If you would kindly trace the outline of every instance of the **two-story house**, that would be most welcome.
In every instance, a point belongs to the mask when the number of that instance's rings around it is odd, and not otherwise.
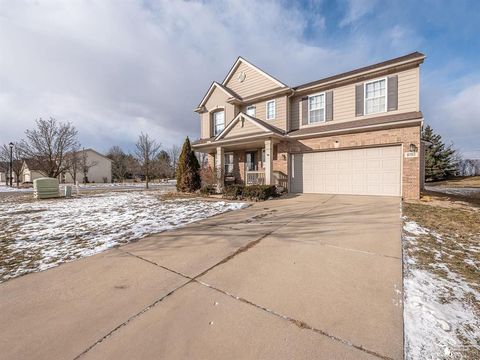
[[[213,82],[195,111],[200,114],[201,130],[200,140],[193,142],[194,151],[209,153],[209,164],[216,167],[220,187],[227,181],[248,184],[274,184],[284,186],[291,192],[312,193],[402,196],[411,199],[419,198],[422,182],[423,154],[420,136],[423,118],[420,108],[419,69],[425,58],[423,54],[416,52],[407,55],[294,87],[288,86],[242,58],[237,59],[222,83]]]

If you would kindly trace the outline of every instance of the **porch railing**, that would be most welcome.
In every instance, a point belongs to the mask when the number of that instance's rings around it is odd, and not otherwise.
[[[265,172],[263,171],[246,171],[246,184],[249,185],[264,185],[265,183]]]

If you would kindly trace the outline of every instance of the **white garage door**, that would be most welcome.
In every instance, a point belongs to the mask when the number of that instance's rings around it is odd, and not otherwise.
[[[401,196],[401,146],[385,147],[332,151],[298,154],[292,154],[292,164],[291,191],[299,193],[355,194],[362,195],[378,195]]]

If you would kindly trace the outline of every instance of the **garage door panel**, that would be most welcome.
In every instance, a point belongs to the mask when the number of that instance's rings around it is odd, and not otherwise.
[[[315,193],[349,194],[374,195],[384,195],[399,196],[401,192],[401,146],[396,146],[386,147],[331,151],[301,154],[295,154],[295,166],[299,169],[295,169],[292,179],[292,191],[296,192]]]

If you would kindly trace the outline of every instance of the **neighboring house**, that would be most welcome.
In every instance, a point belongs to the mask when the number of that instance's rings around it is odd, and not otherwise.
[[[76,174],[76,180],[81,184],[84,180],[83,164],[85,164],[87,169],[86,176],[89,183],[112,183],[112,160],[93,149],[90,148],[82,150],[77,153],[77,158],[79,162],[78,168]],[[70,183],[73,182],[73,171],[69,171],[64,174],[64,182]]]
[[[412,199],[419,198],[421,183],[422,144],[420,138],[423,116],[420,110],[419,69],[425,58],[423,54],[416,52],[401,57],[294,87],[289,87],[242,58],[238,58],[221,84],[214,81],[195,111],[201,116],[201,139],[192,143],[195,151],[209,154],[209,165],[217,167],[218,186],[224,186],[224,179],[247,184],[261,183],[283,185],[291,192],[300,193],[355,194],[401,196]]]
[[[24,159],[20,177],[20,181],[23,183],[30,183],[34,181],[36,179],[43,177],[45,177],[45,174],[41,171],[42,167],[39,162],[33,159]]]
[[[79,183],[83,182],[84,173],[83,168],[85,163],[87,170],[87,182],[94,183],[110,183],[112,180],[112,160],[111,160],[93,149],[80,150],[76,155],[77,162],[76,171],[76,179]],[[46,175],[41,169],[45,168],[38,161],[31,159],[24,159],[21,175],[21,182],[29,183],[41,177],[45,177]],[[60,182],[65,183],[73,183],[74,181],[73,171],[69,170],[64,172],[59,178]]]

